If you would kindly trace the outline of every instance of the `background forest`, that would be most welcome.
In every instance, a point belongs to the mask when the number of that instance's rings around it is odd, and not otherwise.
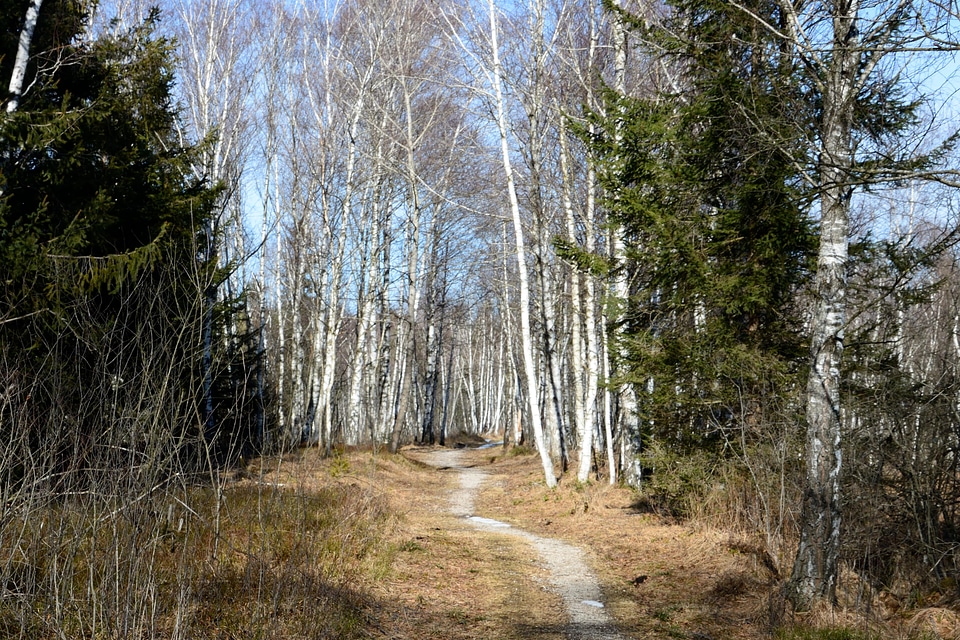
[[[0,136],[0,577],[18,603],[0,611],[0,630],[40,631],[31,583],[53,598],[39,607],[81,635],[124,621],[108,614],[155,584],[144,567],[106,562],[96,570],[74,563],[75,555],[101,537],[116,548],[143,548],[145,532],[178,526],[178,513],[210,509],[219,523],[223,495],[201,508],[193,492],[198,483],[221,488],[227,472],[262,454],[316,446],[328,456],[353,445],[393,451],[410,442],[443,444],[453,434],[484,434],[535,447],[547,482],[623,482],[639,488],[651,509],[667,516],[716,518],[758,537],[785,577],[799,547],[790,594],[797,607],[834,594],[839,565],[850,568],[871,588],[960,588],[960,256],[957,252],[955,16],[946,5],[921,1],[807,3],[676,0],[662,4],[544,0],[508,3],[399,0],[325,2],[8,0],[0,4],[0,77],[8,86]],[[116,585],[97,613],[67,612],[77,590],[100,591]],[[41,518],[64,544],[45,551],[31,524]],[[804,578],[803,549],[816,549],[814,567]],[[46,571],[61,562],[78,573]]]

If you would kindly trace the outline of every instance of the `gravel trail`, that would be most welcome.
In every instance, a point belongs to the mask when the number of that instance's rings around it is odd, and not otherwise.
[[[476,493],[487,477],[480,469],[463,466],[463,452],[455,450],[439,450],[430,453],[422,459],[431,466],[455,469],[459,476],[460,488],[451,495],[449,509],[451,513],[464,519],[478,530],[513,536],[526,540],[536,549],[544,566],[549,572],[551,585],[556,593],[561,596],[569,616],[565,629],[565,636],[571,640],[624,640],[624,636],[620,635],[603,607],[601,593],[597,579],[586,563],[581,549],[562,541],[538,536],[498,521],[479,517],[474,514],[474,504]]]

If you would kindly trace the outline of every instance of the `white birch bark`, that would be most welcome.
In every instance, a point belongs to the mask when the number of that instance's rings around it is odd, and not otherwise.
[[[341,5],[318,7],[301,5],[297,19],[312,36],[291,66],[297,68],[284,87],[290,98],[291,121],[301,123],[288,144],[299,152],[290,153],[291,175],[309,176],[305,193],[311,209],[311,236],[303,249],[308,261],[311,302],[303,311],[307,316],[304,333],[309,336],[310,356],[303,364],[304,396],[303,405],[310,429],[310,442],[322,446],[327,454],[331,453],[337,431],[334,421],[334,387],[338,354],[337,344],[344,320],[344,288],[349,269],[346,263],[346,253],[362,181],[357,168],[361,142],[360,132],[372,73],[369,66],[359,69],[352,79],[345,71],[345,50],[354,42],[349,21],[341,25]]]
[[[550,221],[544,202],[543,172],[545,165],[545,140],[548,49],[545,36],[545,10],[543,0],[530,0],[529,11],[530,60],[525,61],[528,71],[523,101],[527,116],[526,155],[529,185],[529,200],[536,230],[536,242],[533,248],[534,274],[536,279],[541,326],[541,355],[544,372],[546,439],[554,462],[559,462],[561,474],[567,469],[568,457],[565,436],[565,427],[556,326],[557,322],[555,286],[552,270]]]
[[[579,311],[583,326],[581,362],[585,360],[582,418],[583,429],[592,428],[591,444],[596,443],[596,437],[602,430],[606,453],[609,482],[615,485],[618,476],[613,428],[610,417],[610,391],[606,388],[600,398],[599,382],[609,378],[609,367],[602,318],[598,318],[597,277],[585,272],[582,276],[581,303],[573,307]],[[582,103],[595,110],[600,108],[596,98],[596,79],[599,75],[598,56],[600,49],[601,24],[596,8],[588,7],[584,13],[575,13],[568,18],[570,31],[566,45],[572,52],[579,53],[579,44],[585,34],[588,42],[585,59],[581,62],[577,55],[571,55],[567,65],[574,74],[573,82]],[[597,192],[599,188],[596,169],[591,157],[584,157],[585,168],[582,187],[584,200],[582,219],[585,252],[590,256],[597,251]],[[589,476],[589,459],[581,456],[578,478],[583,483]],[[561,158],[570,158],[572,154],[563,152],[566,130],[561,128]],[[592,137],[595,133],[593,123],[587,123],[588,133]],[[617,75],[624,89],[626,80]],[[624,63],[623,59],[615,59],[619,63]],[[574,178],[570,178],[570,184],[574,185]]]
[[[407,420],[411,386],[415,372],[416,341],[415,331],[420,311],[427,252],[421,251],[423,217],[427,211],[433,212],[426,230],[427,241],[440,231],[437,217],[441,208],[442,194],[450,185],[451,168],[456,165],[462,124],[457,122],[450,140],[436,139],[439,129],[450,120],[438,117],[434,109],[422,116],[415,107],[414,100],[421,89],[437,89],[424,86],[424,79],[415,77],[412,69],[407,68],[397,75],[397,80],[402,96],[403,120],[402,144],[404,155],[404,185],[407,215],[404,227],[406,267],[405,317],[398,330],[398,352],[403,355],[399,363],[401,385],[398,391],[397,409],[394,415],[390,449],[395,452],[399,446],[403,429]],[[432,173],[431,187],[434,197],[421,198],[421,185],[428,181],[419,168],[418,150],[426,137],[426,144],[449,144],[443,170]],[[429,67],[438,79],[446,73],[444,68]]]
[[[806,177],[817,193],[820,207],[820,242],[814,286],[815,305],[811,322],[811,369],[806,392],[806,434],[804,494],[799,545],[788,587],[788,595],[798,609],[808,609],[816,600],[834,601],[839,568],[841,510],[840,479],[842,464],[841,436],[843,409],[840,394],[840,376],[847,302],[846,266],[848,259],[851,202],[855,187],[864,182],[885,182],[884,167],[875,174],[864,175],[857,166],[857,153],[867,157],[871,150],[860,148],[855,122],[865,88],[883,74],[879,65],[891,56],[902,56],[904,49],[943,44],[943,32],[955,17],[943,21],[946,14],[926,13],[928,4],[899,0],[865,6],[857,0],[835,0],[818,9],[785,0],[779,5],[786,18],[780,30],[761,22],[781,38],[807,71],[811,86],[821,97],[822,107],[817,119],[817,138],[809,153],[815,160]],[[901,180],[912,177],[941,178],[936,171],[919,174],[889,167]],[[868,157],[883,164],[890,158],[886,149]],[[921,30],[911,31],[904,26],[929,19]],[[920,78],[910,77],[910,86],[921,86]]]
[[[577,476],[578,483],[587,483],[592,463],[593,441],[595,424],[591,417],[595,415],[590,405],[586,390],[591,372],[583,366],[588,358],[589,345],[584,344],[581,327],[585,324],[583,309],[585,302],[582,298],[580,285],[582,278],[578,267],[574,265],[570,270],[571,292],[571,303],[570,307],[572,340],[571,357],[575,391],[575,419],[574,428],[579,437],[579,460]],[[559,118],[559,132],[560,156],[562,180],[562,196],[567,236],[569,241],[575,244],[577,240],[575,218],[571,192],[570,152],[567,135],[566,115],[561,112]],[[584,277],[588,279],[592,277],[589,273]]]
[[[641,479],[641,471],[637,455],[636,441],[639,437],[637,419],[637,400],[636,391],[633,384],[620,381],[616,391],[618,401],[617,422],[621,445],[621,463],[624,481],[632,486],[639,486]],[[630,294],[627,270],[625,269],[626,257],[625,229],[617,223],[612,229],[611,233],[613,261],[618,270],[613,282],[613,291],[617,300],[625,304]],[[622,17],[618,13],[614,18],[614,66],[615,90],[621,95],[626,95],[626,67],[627,49],[626,26]],[[620,316],[612,319],[613,331],[613,343],[618,351],[615,362],[622,363],[627,355],[621,346],[623,335],[622,322],[624,317]],[[613,373],[618,376],[623,374],[622,364],[618,364]],[[616,7],[622,7],[622,0],[615,0]]]
[[[18,42],[17,52],[8,88],[9,96],[5,111],[10,115],[18,109],[29,60],[33,36],[38,20],[43,0],[32,0],[28,6]]]
[[[348,171],[349,179],[345,187],[351,196],[343,204],[343,225],[354,224],[354,205],[358,205],[360,217],[354,229],[360,244],[354,257],[357,261],[357,280],[355,286],[357,301],[355,342],[349,367],[350,374],[345,411],[346,415],[344,438],[351,444],[358,442],[363,432],[364,410],[363,391],[370,361],[367,355],[368,343],[374,320],[375,286],[382,219],[381,204],[378,200],[377,183],[383,177],[383,141],[365,138],[370,156],[361,188],[358,161],[360,123],[371,118],[377,108],[373,88],[377,81],[374,62],[382,34],[380,25],[363,22],[364,16],[358,16],[361,23],[354,25],[360,31],[351,37],[359,38],[363,57],[350,60],[354,68],[352,116],[349,144],[351,148]],[[386,114],[382,112],[371,129],[382,132]],[[353,201],[358,193],[360,197],[359,203]]]
[[[807,421],[805,487],[801,519],[801,536],[789,585],[795,605],[806,609],[816,599],[834,600],[839,564],[841,512],[840,507],[841,433],[840,374],[846,306],[846,264],[848,256],[849,212],[852,189],[850,174],[853,162],[852,131],[861,63],[855,27],[859,9],[857,0],[842,0],[833,7],[832,59],[822,88],[824,108],[821,125],[820,195],[821,209],[820,242],[814,286],[816,305],[811,324],[811,371],[807,387],[806,414]]]
[[[524,374],[531,422],[536,446],[540,455],[547,486],[553,489],[557,482],[552,463],[545,442],[538,401],[539,386],[536,374],[536,364],[534,360],[530,316],[530,296],[523,229],[509,148],[505,104],[502,89],[502,74],[499,51],[497,15],[494,0],[489,0],[490,36],[492,56],[492,82],[495,99],[496,117],[500,142],[502,160],[513,222],[519,284],[519,310],[521,323],[520,332]]]
[[[370,187],[364,199],[366,203],[362,225],[368,228],[365,239],[361,246],[361,264],[362,276],[357,285],[358,302],[356,335],[352,361],[350,368],[351,374],[348,397],[346,435],[349,444],[357,444],[362,436],[365,404],[362,391],[370,362],[367,356],[368,343],[374,320],[375,295],[373,290],[377,272],[377,248],[380,231],[380,214],[379,207],[375,202],[376,196]]]
[[[438,354],[440,341],[439,336],[440,328],[436,317],[439,305],[437,298],[436,270],[437,266],[436,253],[437,238],[434,238],[432,251],[431,270],[427,283],[426,324],[426,360],[424,380],[424,404],[420,443],[434,444],[437,435],[435,425],[436,397],[439,371]]]
[[[406,316],[398,329],[398,352],[401,356],[398,365],[401,384],[398,394],[398,403],[393,422],[390,451],[394,453],[398,450],[407,417],[407,410],[413,373],[413,364],[416,347],[413,336],[420,304],[420,279],[419,275],[421,206],[419,191],[419,178],[416,165],[416,151],[417,141],[414,131],[414,120],[411,91],[404,78],[401,82],[406,117],[405,142],[406,199],[408,211],[405,245],[407,266]]]
[[[343,307],[340,299],[344,278],[348,225],[352,215],[355,188],[359,127],[364,108],[364,92],[360,91],[356,102],[348,112],[350,117],[346,133],[346,153],[342,199],[339,204],[340,218],[334,245],[335,211],[331,195],[324,191],[322,200],[323,234],[330,254],[327,280],[328,299],[325,306],[322,373],[316,399],[318,411],[322,412],[322,432],[326,455],[331,453],[334,433],[333,414],[333,390],[336,372],[337,352],[337,342],[343,322]],[[323,43],[315,42],[316,48],[322,52],[321,57],[324,85],[323,104],[313,106],[318,130],[323,131],[336,119],[332,88],[334,84],[334,50],[328,29]],[[321,179],[330,179],[325,162]]]

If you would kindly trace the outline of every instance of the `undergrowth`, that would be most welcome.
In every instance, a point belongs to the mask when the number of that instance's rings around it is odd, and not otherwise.
[[[199,487],[164,490],[138,497],[89,495],[7,504],[0,516],[0,636],[4,638],[303,638],[313,640],[360,637],[369,623],[365,613],[372,604],[363,587],[389,570],[392,551],[385,540],[392,518],[384,503],[356,485],[335,484],[309,492],[249,482],[220,489]]]

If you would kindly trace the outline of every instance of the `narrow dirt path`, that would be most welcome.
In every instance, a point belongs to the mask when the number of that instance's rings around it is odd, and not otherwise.
[[[436,450],[419,458],[433,467],[455,469],[459,477],[459,488],[450,497],[449,511],[454,515],[463,518],[472,526],[480,531],[521,538],[530,544],[538,553],[542,563],[549,573],[551,586],[562,598],[570,620],[564,627],[564,635],[571,640],[623,640],[605,611],[598,581],[584,559],[583,553],[579,548],[561,541],[535,535],[499,521],[476,516],[474,508],[475,498],[486,477],[484,471],[465,465],[463,452],[456,450]]]

